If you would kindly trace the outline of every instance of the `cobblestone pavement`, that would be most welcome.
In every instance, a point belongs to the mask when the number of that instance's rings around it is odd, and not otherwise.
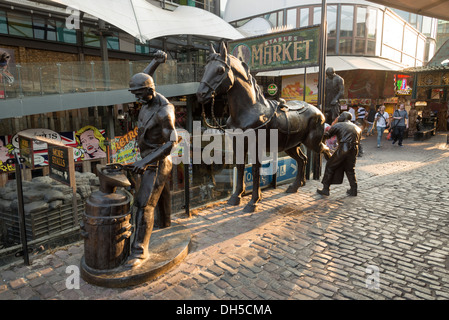
[[[416,142],[411,139],[405,140],[403,149],[385,140],[382,148],[376,148],[375,136],[363,140],[365,153],[357,162],[356,171],[359,183],[359,196],[346,197],[347,180],[341,185],[332,187],[330,197],[322,198],[315,190],[322,187],[320,181],[311,180],[295,194],[285,194],[285,186],[263,191],[263,199],[258,212],[250,214],[242,212],[243,205],[229,208],[223,201],[194,212],[193,218],[176,217],[176,221],[188,227],[192,233],[192,248],[186,259],[165,274],[150,282],[129,288],[115,289],[97,287],[80,280],[80,289],[68,289],[66,268],[71,265],[78,266],[83,253],[83,243],[81,242],[33,257],[31,267],[18,262],[1,268],[0,299],[118,299],[122,300],[141,299],[183,300],[242,299],[268,300],[305,299],[449,299],[449,190],[446,183],[449,179],[449,150],[446,146],[446,134],[439,134],[424,142]]]

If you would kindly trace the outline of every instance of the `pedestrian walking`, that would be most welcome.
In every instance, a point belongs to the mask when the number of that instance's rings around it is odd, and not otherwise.
[[[377,148],[380,148],[381,146],[382,135],[389,124],[389,115],[385,110],[385,106],[381,105],[378,112],[375,114],[377,133]]]
[[[403,145],[403,138],[405,130],[408,128],[408,114],[403,103],[399,104],[399,109],[395,110],[393,114],[393,122],[392,126],[393,132],[392,134],[393,140],[392,144],[395,144],[398,140],[398,144],[401,148]]]
[[[367,130],[366,136],[370,136],[373,134],[374,128],[375,116],[378,111],[380,106],[379,105],[375,107],[371,106],[369,111],[367,117],[365,117]]]
[[[359,106],[357,110],[357,117],[356,124],[362,129],[362,133],[364,132],[366,124],[365,126],[366,109],[362,106]]]

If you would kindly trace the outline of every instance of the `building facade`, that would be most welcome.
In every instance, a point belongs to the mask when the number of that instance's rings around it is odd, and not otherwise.
[[[413,87],[413,78],[400,73],[403,68],[423,66],[431,58],[435,50],[436,19],[419,16],[408,16],[415,23],[410,23],[403,19],[404,13],[398,13],[386,7],[365,1],[350,1],[338,2],[327,1],[327,48],[326,67],[334,67],[337,73],[345,79],[345,98],[343,102],[346,106],[363,104],[370,108],[386,102],[387,112],[392,113],[398,100],[410,101],[412,90],[400,90],[402,85],[410,89]],[[316,0],[302,1],[289,0],[280,2],[260,1],[245,1],[244,3],[233,0],[228,0],[223,18],[249,37],[282,29],[307,27],[321,23],[321,1]],[[278,72],[266,72],[258,74],[262,83],[278,82],[282,87],[280,97],[288,99],[302,98],[303,88],[313,94],[305,99],[315,104],[318,76],[314,69],[308,71],[298,70],[285,70]],[[307,79],[304,80],[303,72],[307,72]],[[288,93],[299,92],[295,97]]]

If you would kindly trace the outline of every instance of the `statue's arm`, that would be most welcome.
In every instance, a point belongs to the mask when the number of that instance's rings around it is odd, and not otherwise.
[[[153,77],[153,75],[155,71],[160,64],[165,63],[167,59],[167,55],[164,51],[158,50],[155,54],[153,59],[148,66],[144,69],[143,73],[148,74]]]

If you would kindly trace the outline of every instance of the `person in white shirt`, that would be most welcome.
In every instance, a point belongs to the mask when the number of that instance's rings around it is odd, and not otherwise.
[[[351,108],[350,106],[348,112],[351,113],[352,118],[351,119],[350,121],[353,123],[355,123],[356,117],[356,116],[355,112],[354,107],[351,106]]]
[[[382,105],[379,110],[376,114],[375,116],[377,129],[377,147],[380,148],[381,146],[381,141],[383,133],[389,123],[389,116],[387,112],[385,112],[385,107],[386,106]]]

